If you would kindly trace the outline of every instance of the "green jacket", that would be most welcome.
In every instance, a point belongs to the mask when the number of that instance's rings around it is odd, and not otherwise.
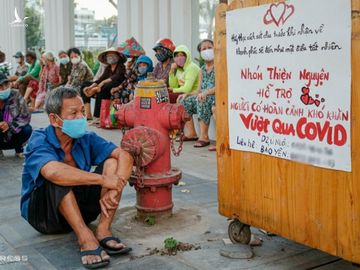
[[[19,78],[20,81],[23,81],[25,77],[29,75],[35,79],[38,80],[40,79],[39,76],[40,75],[41,67],[38,60],[35,60],[34,64],[30,66],[26,75]]]
[[[183,68],[179,68],[173,73],[169,73],[169,87],[172,88],[174,93],[190,93],[198,90],[199,83],[200,69],[196,64],[192,62],[191,58],[191,54],[188,48],[183,45],[179,45],[174,52],[174,54],[178,52],[182,52],[186,54],[186,61]]]

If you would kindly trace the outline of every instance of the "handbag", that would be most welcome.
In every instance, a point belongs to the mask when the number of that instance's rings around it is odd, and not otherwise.
[[[119,109],[121,105],[120,104],[116,104],[111,100],[106,100],[104,99],[101,101],[100,118],[99,128],[110,129],[119,129],[120,127],[116,117],[116,114]]]

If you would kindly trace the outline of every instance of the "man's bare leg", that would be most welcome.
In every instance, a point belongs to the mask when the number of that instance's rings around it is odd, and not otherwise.
[[[130,154],[124,151],[120,156],[119,160],[113,159],[108,159],[104,165],[103,174],[106,175],[116,174],[121,177],[125,179],[129,178],[131,174],[133,165],[133,159]],[[116,209],[112,210],[108,210],[108,218],[102,211],[100,215],[100,220],[98,226],[96,230],[96,236],[98,240],[101,240],[108,236],[112,236],[111,227],[112,222],[116,212]],[[117,243],[116,241],[110,240],[106,244],[111,247],[118,249],[125,247],[122,243]],[[121,200],[122,191],[116,195],[116,200],[119,204],[120,198]],[[108,190],[103,188],[101,192],[101,198]]]
[[[27,103],[29,99],[32,92],[33,92],[33,88],[29,87],[27,87],[26,90],[24,97],[24,98]]]
[[[78,205],[74,194],[71,190],[61,201],[58,208],[60,212],[74,231],[75,235],[76,234],[81,251],[86,250],[94,250],[100,246],[97,240],[92,231],[88,228],[83,219]],[[99,262],[103,260],[109,260],[109,257],[104,250],[101,254],[101,259],[99,256],[93,255],[84,256],[82,259],[83,264],[91,264]]]

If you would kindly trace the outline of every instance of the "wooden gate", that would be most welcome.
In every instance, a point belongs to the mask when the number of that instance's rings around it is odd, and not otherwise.
[[[352,136],[352,173],[324,169],[258,154],[233,150],[229,148],[228,107],[228,91],[226,49],[226,11],[276,2],[271,0],[234,0],[229,5],[220,4],[216,11],[215,54],[217,139],[218,183],[219,213],[227,217],[239,219],[243,223],[262,228],[295,241],[346,259],[353,262],[360,263],[360,121],[356,121],[360,113],[360,0],[352,0],[352,92],[351,96],[352,120],[351,124]]]

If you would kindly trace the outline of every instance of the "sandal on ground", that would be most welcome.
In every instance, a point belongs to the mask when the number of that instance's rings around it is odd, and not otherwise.
[[[99,119],[95,119],[91,121],[87,124],[90,126],[98,126],[100,124],[100,120]]]
[[[213,146],[209,146],[208,151],[216,151],[216,145],[211,145]]]
[[[184,135],[181,137],[182,139],[182,141],[197,141],[198,139],[198,137],[194,137],[190,138]],[[180,140],[181,139],[179,138],[175,141],[179,142]]]
[[[34,114],[37,114],[44,113],[44,111],[39,109],[37,110],[35,110],[30,113]]]
[[[82,265],[86,268],[91,269],[95,269],[106,266],[109,264],[109,260],[103,260],[99,262],[88,264],[84,264],[81,259],[81,261]],[[95,255],[100,257],[101,259],[101,252],[105,250],[100,246],[94,250],[88,250],[80,251],[80,256],[82,257],[91,255]]]
[[[206,141],[198,140],[194,145],[195,148],[199,148],[208,146],[209,144],[210,146],[210,142],[208,141]]]
[[[109,255],[113,255],[128,254],[133,249],[130,247],[125,247],[118,248],[112,247],[107,244],[107,242],[112,240],[118,243],[122,243],[120,239],[116,237],[112,236],[108,236],[110,237],[106,237],[99,241],[100,244]]]

